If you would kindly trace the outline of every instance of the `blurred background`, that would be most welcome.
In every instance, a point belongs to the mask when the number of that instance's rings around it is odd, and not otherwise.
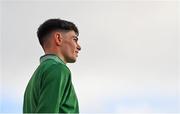
[[[44,54],[37,38],[36,33],[38,26],[46,20],[52,18],[60,18],[74,22],[78,27],[80,32],[79,41],[82,48],[77,62],[73,64],[67,64],[71,70],[73,83],[79,100],[80,110],[81,113],[180,113],[180,46],[180,41],[179,37],[180,33],[179,26],[180,28],[180,5],[179,1],[173,0],[101,0],[97,1],[83,0],[25,0],[4,0],[0,2],[0,90],[0,113],[10,112],[15,113],[22,113],[23,95],[27,84],[32,74],[39,64],[39,57]]]

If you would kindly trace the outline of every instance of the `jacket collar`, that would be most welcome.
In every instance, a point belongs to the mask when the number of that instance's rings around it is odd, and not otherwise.
[[[46,54],[40,57],[40,63],[41,63],[49,59],[52,59],[56,61],[57,62],[59,62],[65,65],[65,64],[57,55],[53,54]]]

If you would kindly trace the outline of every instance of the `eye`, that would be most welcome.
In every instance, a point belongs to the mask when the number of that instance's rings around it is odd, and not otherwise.
[[[76,42],[78,41],[76,39],[72,39]]]
[[[76,42],[78,42],[78,39],[76,38],[72,39]]]

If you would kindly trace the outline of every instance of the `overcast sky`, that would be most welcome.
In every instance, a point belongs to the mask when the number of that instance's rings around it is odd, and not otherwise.
[[[21,112],[24,90],[31,76],[39,63],[39,57],[44,54],[39,44],[36,34],[37,28],[41,23],[50,18],[60,18],[74,22],[78,27],[80,32],[79,41],[82,48],[78,60],[75,64],[68,64],[68,67],[71,69],[73,82],[78,96],[81,112],[109,112],[113,113],[118,112],[178,112],[179,108],[178,102],[179,92],[178,84],[179,76],[179,45],[180,41],[178,37],[179,33],[179,8],[177,2],[168,0],[130,0],[126,1],[122,0],[118,1],[73,1],[36,1],[8,1],[1,2],[1,16],[0,20],[1,30],[1,54],[0,58],[1,62],[1,92],[1,112]]]

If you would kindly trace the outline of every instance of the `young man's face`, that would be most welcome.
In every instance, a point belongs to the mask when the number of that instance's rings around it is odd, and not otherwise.
[[[62,41],[61,50],[64,57],[64,59],[67,63],[71,63],[75,62],[77,57],[78,57],[78,53],[81,49],[80,45],[78,43],[78,39],[76,33],[74,31],[70,31],[66,33],[64,33],[63,37],[64,37]]]

